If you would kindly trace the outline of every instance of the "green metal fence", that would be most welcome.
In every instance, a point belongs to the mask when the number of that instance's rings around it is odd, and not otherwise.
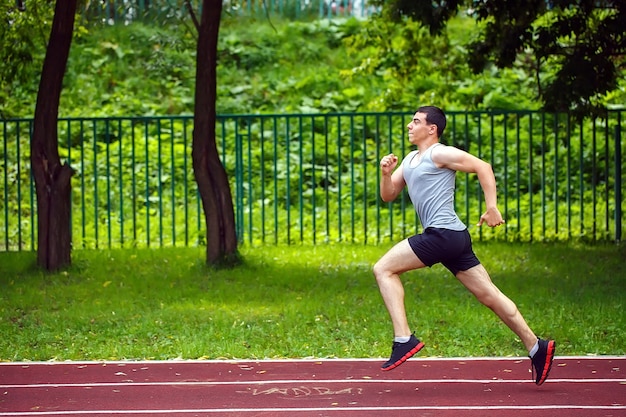
[[[374,7],[367,5],[367,0],[223,0],[223,12],[225,16],[245,16],[265,18],[269,16],[279,16],[290,19],[347,17],[366,18],[376,11]],[[127,24],[133,21],[161,22],[169,20],[176,20],[189,14],[185,0],[106,0],[86,3],[81,11],[83,18],[91,22],[99,22],[109,24]],[[192,0],[188,3],[198,14],[201,9],[202,2],[198,0]]]
[[[238,237],[243,244],[291,244],[341,241],[371,243],[397,240],[421,229],[406,193],[391,204],[383,203],[378,196],[379,175],[378,160],[389,151],[404,156],[410,149],[405,130],[412,113],[340,113],[332,114],[244,115],[219,115],[216,131],[220,155],[229,175],[234,201]],[[625,182],[622,159],[625,111],[610,111],[606,118],[579,122],[567,115],[535,112],[450,112],[443,141],[467,150],[491,163],[497,176],[500,208],[507,222],[503,228],[474,227],[484,208],[482,192],[474,175],[457,174],[456,208],[475,239],[493,239],[514,241],[557,240],[621,241],[623,229],[622,193]],[[76,118],[59,120],[60,155],[77,171],[72,180],[72,239],[74,248],[105,248],[203,245],[205,228],[190,158],[193,121],[191,116],[160,117]],[[29,158],[33,119],[0,120],[3,143],[1,155],[0,251],[34,250],[36,243],[36,202]]]

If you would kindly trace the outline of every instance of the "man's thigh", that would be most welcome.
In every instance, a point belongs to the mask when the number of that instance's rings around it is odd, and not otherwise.
[[[389,271],[396,274],[400,274],[412,270],[422,268],[426,266],[418,257],[408,243],[408,239],[404,239],[395,245],[378,260],[376,267],[379,269]]]

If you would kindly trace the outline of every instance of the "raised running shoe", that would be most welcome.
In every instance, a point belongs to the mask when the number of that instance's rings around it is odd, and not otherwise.
[[[539,349],[531,359],[532,365],[532,372],[536,385],[540,385],[544,383],[547,378],[552,366],[556,344],[554,340],[544,340],[539,338],[538,341],[539,345]]]
[[[396,368],[418,352],[426,345],[422,342],[414,336],[416,335],[412,335],[407,343],[394,342],[392,346],[392,353],[390,359],[382,365],[381,369],[384,371],[388,371]]]

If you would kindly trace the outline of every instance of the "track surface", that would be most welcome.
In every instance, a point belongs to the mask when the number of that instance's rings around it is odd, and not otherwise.
[[[100,416],[121,415],[144,416],[296,416],[382,417],[450,416],[550,416],[557,417],[626,416],[626,356],[612,357],[556,357],[549,379],[540,387],[531,381],[530,360],[526,358],[414,358],[390,372],[379,371],[382,360],[206,361],[0,363],[0,416]]]

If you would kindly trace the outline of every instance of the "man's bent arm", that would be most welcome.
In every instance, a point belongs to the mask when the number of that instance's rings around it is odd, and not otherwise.
[[[381,171],[380,192],[381,199],[386,202],[393,201],[400,193],[404,187],[405,184],[402,172],[402,165],[394,171],[398,163],[398,159],[394,154],[389,154],[381,159],[380,166]]]
[[[446,146],[434,150],[432,154],[432,158],[436,165],[440,167],[446,167],[458,171],[469,173],[476,173],[485,197],[486,207],[486,212],[482,215],[478,224],[481,225],[485,222],[491,227],[497,226],[504,223],[502,216],[497,207],[497,195],[495,175],[490,164],[464,151],[450,146]]]

